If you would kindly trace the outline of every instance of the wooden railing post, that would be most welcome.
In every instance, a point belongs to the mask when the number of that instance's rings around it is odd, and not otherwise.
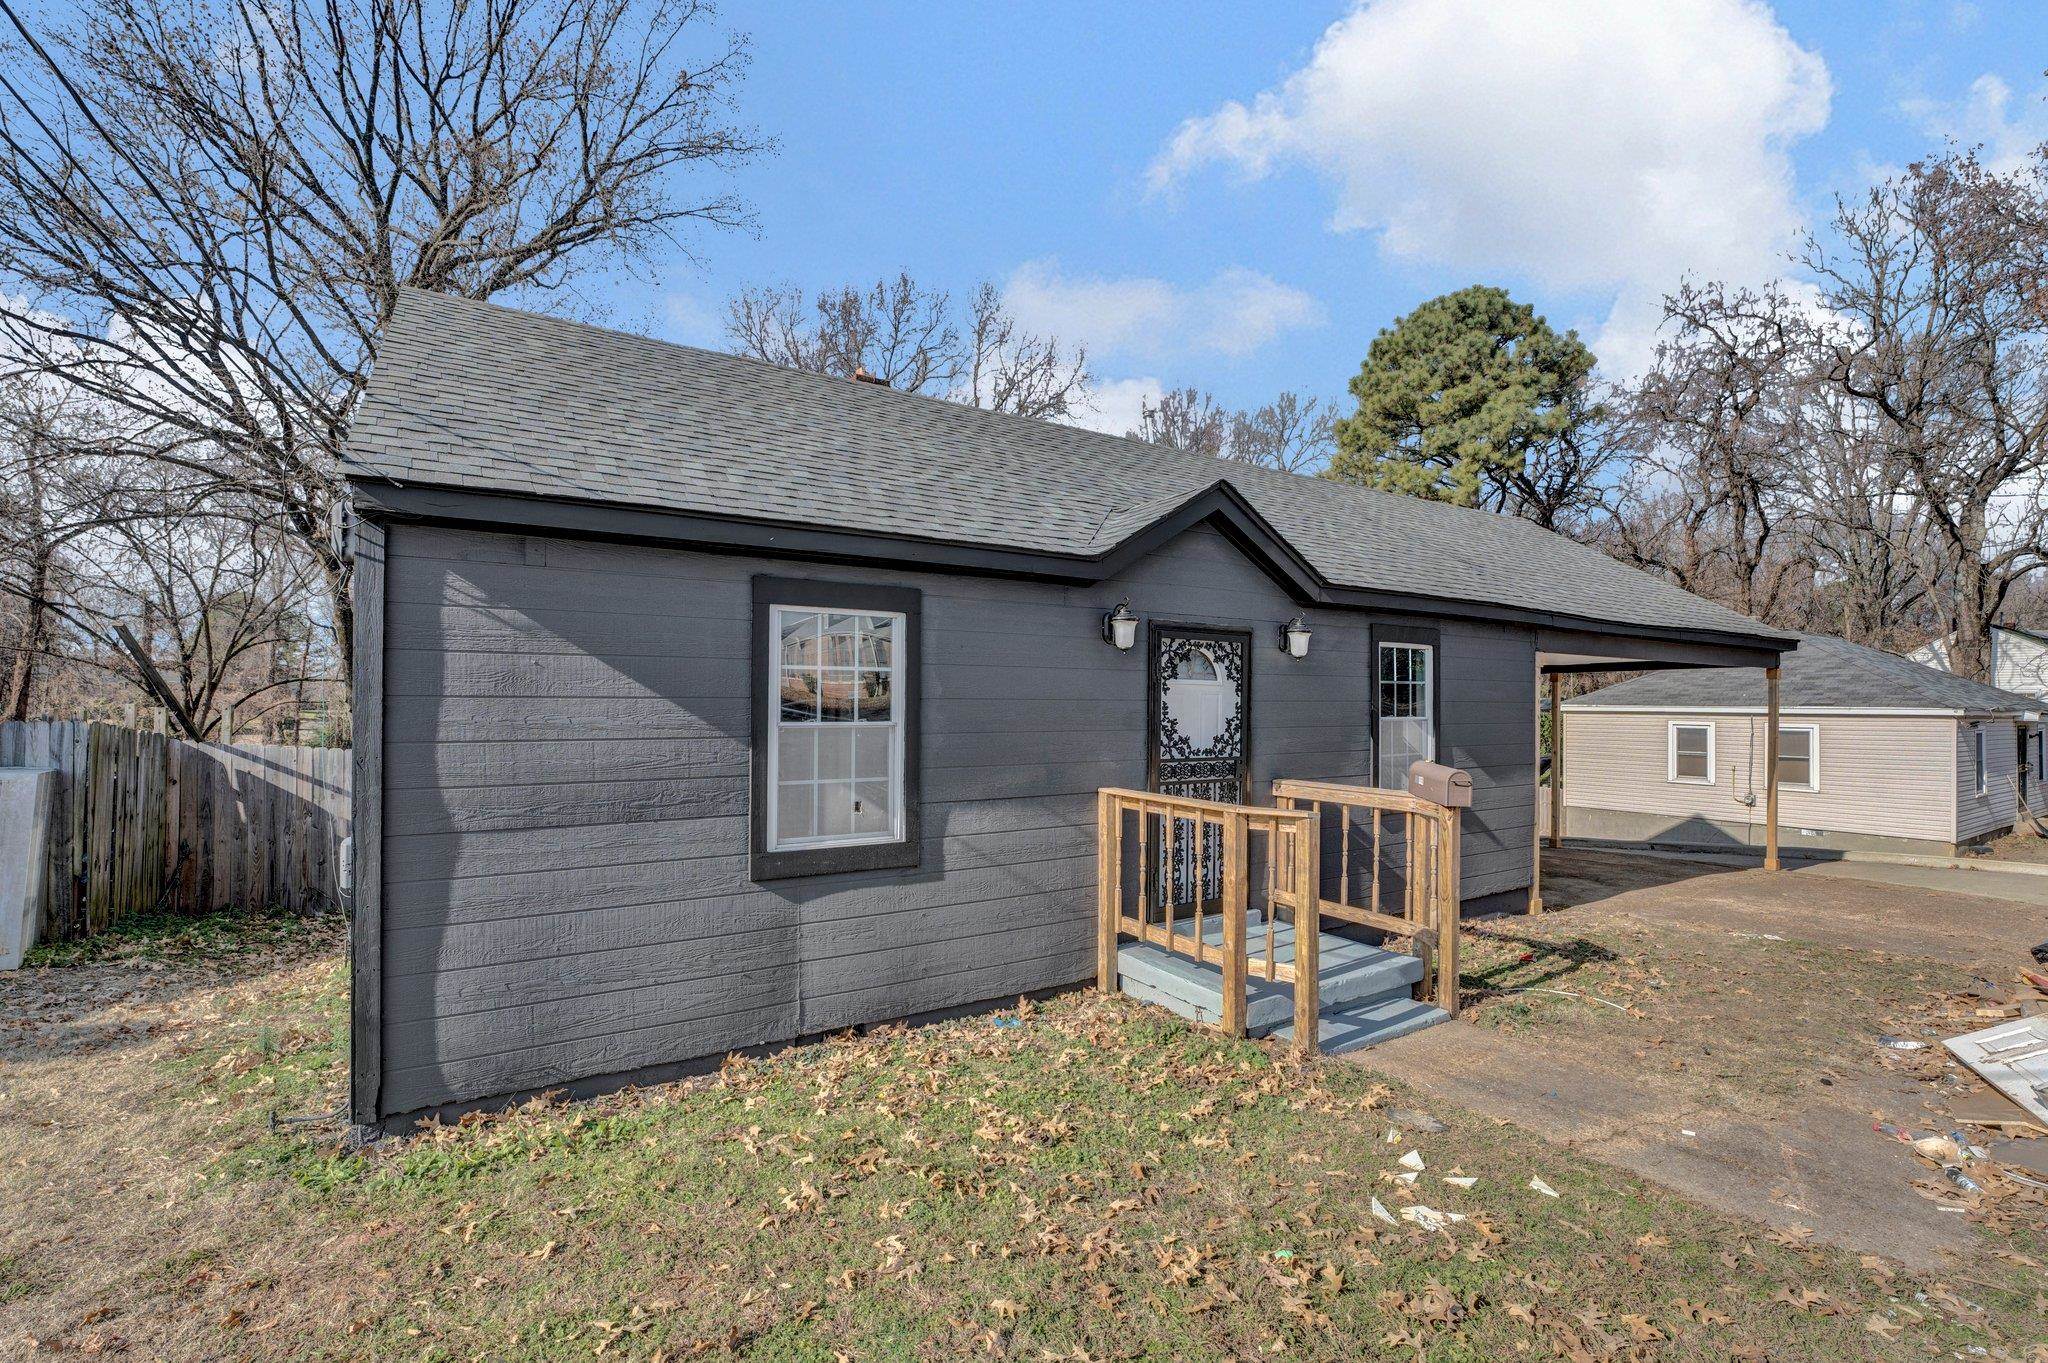
[[[1461,907],[1461,813],[1455,809],[1447,809],[1442,816],[1441,856],[1440,860],[1437,961],[1437,1005],[1454,1016],[1459,1008],[1458,948]]]
[[[1248,816],[1235,812],[1222,819],[1224,875],[1222,891],[1223,929],[1223,990],[1221,1023],[1225,1033],[1241,1038],[1246,1028],[1247,943],[1249,901],[1247,863],[1249,836]],[[1277,839],[1269,839],[1269,853],[1277,844]]]
[[[1298,1051],[1313,1053],[1319,1049],[1319,923],[1320,887],[1316,861],[1320,850],[1319,814],[1311,812],[1295,832],[1296,847],[1294,937],[1294,1004],[1295,1046]]]
[[[1105,992],[1115,992],[1118,984],[1117,964],[1121,891],[1120,842],[1122,821],[1120,807],[1115,796],[1105,791],[1098,795],[1098,850],[1097,867],[1098,889],[1098,987]]]

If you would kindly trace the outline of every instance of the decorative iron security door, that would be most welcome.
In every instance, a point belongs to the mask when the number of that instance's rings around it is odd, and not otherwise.
[[[1231,803],[1243,802],[1248,789],[1249,633],[1167,626],[1150,631],[1150,786],[1159,793]],[[1193,821],[1183,819],[1171,839],[1162,838],[1157,876],[1173,907],[1193,905],[1198,891],[1192,861],[1195,841]],[[1221,828],[1211,823],[1205,834],[1199,893],[1205,901],[1219,896],[1222,871]]]

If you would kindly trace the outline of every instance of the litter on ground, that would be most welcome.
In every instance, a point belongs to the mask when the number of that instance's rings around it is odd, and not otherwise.
[[[1404,1168],[1416,1171],[1422,1171],[1426,1166],[1423,1158],[1418,1151],[1411,1149],[1400,1158],[1399,1162]]]
[[[1444,1132],[1448,1129],[1445,1124],[1426,1113],[1403,1108],[1394,1108],[1388,1111],[1388,1118],[1400,1127],[1428,1134],[1436,1134]]]
[[[1561,1196],[1555,1189],[1539,1176],[1532,1176],[1528,1187],[1542,1195],[1553,1198]]]
[[[1442,1212],[1425,1205],[1404,1207],[1400,1213],[1401,1218],[1432,1232],[1446,1229],[1450,1224],[1467,1219],[1462,1214]]]
[[[2048,1015],[2005,1022],[1944,1041],[1945,1048],[1965,1065],[2044,1124],[2048,1124]]]

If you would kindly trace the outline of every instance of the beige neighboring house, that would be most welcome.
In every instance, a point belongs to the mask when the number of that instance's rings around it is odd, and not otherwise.
[[[2009,625],[1993,626],[1990,642],[1991,658],[1991,682],[1995,687],[2048,701],[2048,633]],[[1949,658],[1949,635],[1935,640],[1907,655],[1910,659],[1944,671],[1953,671]]]
[[[2044,758],[2040,699],[1978,683],[1887,653],[1825,636],[1803,635],[1781,670],[1780,840],[1787,849],[1872,850],[1946,854],[2013,828],[2021,795],[2036,809]],[[1564,703],[1566,836],[1687,847],[1763,846],[1764,840],[1764,678],[1761,670],[1655,671]]]

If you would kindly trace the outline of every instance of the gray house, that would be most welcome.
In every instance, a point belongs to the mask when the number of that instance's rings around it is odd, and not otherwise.
[[[1895,655],[1827,636],[1807,635],[1782,666],[1779,757],[1780,837],[1790,847],[1952,855],[1962,846],[2012,830],[2021,801],[2040,807],[2042,700],[1975,682]],[[1734,673],[1651,672],[1564,703],[1565,832],[1574,837],[1713,848],[1763,845],[1765,688],[1760,672]]]
[[[1063,986],[1095,974],[1096,791],[1126,786],[1263,804],[1278,777],[1400,786],[1413,759],[1440,759],[1472,775],[1458,877],[1470,908],[1522,907],[1533,894],[1537,680],[1545,669],[1769,666],[1796,641],[1521,521],[1193,456],[1142,443],[436,295],[404,294],[353,427],[350,480],[357,611],[353,1115],[374,1125],[550,1089],[581,1091],[673,1075],[729,1051]]]

